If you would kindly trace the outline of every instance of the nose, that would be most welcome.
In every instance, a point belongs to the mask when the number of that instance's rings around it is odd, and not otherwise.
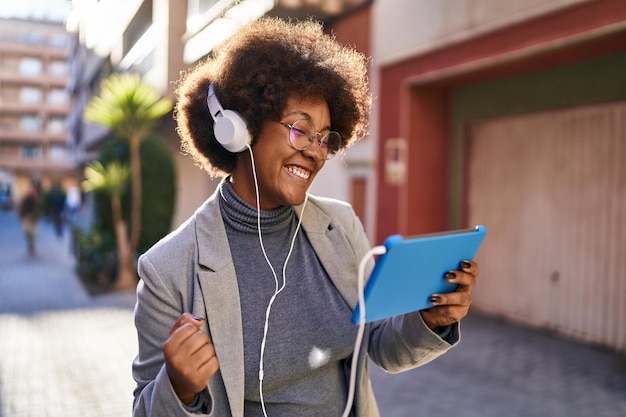
[[[313,137],[314,139],[310,146],[305,149],[301,151],[304,156],[311,158],[314,160],[321,160],[326,161],[326,152],[325,148],[321,144],[321,140],[323,136],[318,133]]]

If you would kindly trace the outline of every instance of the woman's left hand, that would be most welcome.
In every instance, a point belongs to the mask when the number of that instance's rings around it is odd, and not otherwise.
[[[479,267],[474,261],[463,261],[460,265],[460,269],[446,273],[444,279],[451,283],[458,284],[458,288],[455,292],[444,294],[433,294],[430,300],[434,307],[420,311],[423,319],[429,328],[433,330],[438,327],[447,326],[459,321],[467,315],[472,301],[472,292],[476,282],[476,278],[479,274]]]

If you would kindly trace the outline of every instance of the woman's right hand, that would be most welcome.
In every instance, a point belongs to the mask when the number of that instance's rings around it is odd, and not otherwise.
[[[189,313],[184,313],[171,328],[169,337],[163,346],[166,368],[174,390],[181,401],[186,404],[191,403],[197,394],[206,388],[210,380],[219,368],[219,362],[215,354],[215,350],[208,335],[200,329],[204,323],[204,319],[196,317]]]

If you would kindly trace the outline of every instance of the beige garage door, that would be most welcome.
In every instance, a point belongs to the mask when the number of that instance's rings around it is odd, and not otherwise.
[[[488,230],[487,240],[478,255],[482,270],[475,297],[475,306],[479,309],[538,326],[547,327],[574,337],[626,351],[626,104],[621,103],[474,122],[470,129],[469,206],[469,224],[485,224]]]

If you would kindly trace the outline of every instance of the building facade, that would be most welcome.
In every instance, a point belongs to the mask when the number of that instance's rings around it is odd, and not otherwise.
[[[4,190],[11,189],[12,199],[17,203],[33,181],[46,190],[55,182],[67,189],[77,184],[77,177],[68,146],[67,116],[71,106],[70,97],[67,91],[69,37],[62,22],[30,19],[0,19],[0,187]]]

